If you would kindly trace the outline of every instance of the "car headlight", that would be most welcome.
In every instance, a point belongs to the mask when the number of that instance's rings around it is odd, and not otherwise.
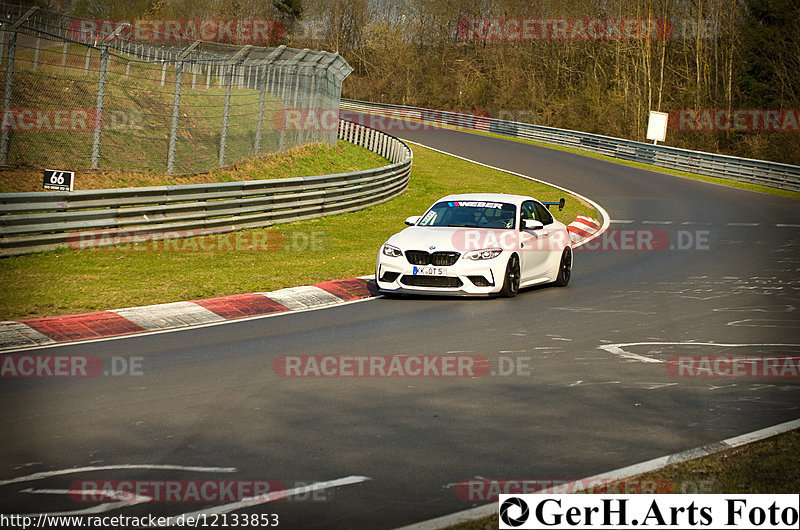
[[[464,255],[464,259],[475,260],[473,261],[481,260],[485,260],[492,259],[498,256],[502,253],[502,249],[481,249],[483,250],[470,251]]]
[[[390,257],[397,257],[402,256],[402,252],[400,249],[389,244],[384,244],[382,251],[383,254]]]

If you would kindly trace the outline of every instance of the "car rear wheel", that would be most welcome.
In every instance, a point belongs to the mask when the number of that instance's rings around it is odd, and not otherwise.
[[[500,292],[500,296],[509,298],[515,296],[519,290],[520,282],[520,266],[519,257],[515,254],[513,254],[509,259],[506,269],[504,283]]]
[[[561,287],[566,286],[569,282],[571,276],[572,264],[572,250],[567,246],[562,253],[559,269],[554,285]]]

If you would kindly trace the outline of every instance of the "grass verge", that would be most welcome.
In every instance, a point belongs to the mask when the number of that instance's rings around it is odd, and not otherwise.
[[[361,211],[260,229],[243,231],[227,236],[172,240],[169,245],[157,242],[119,248],[95,249],[66,249],[2,259],[0,266],[0,319],[6,320],[77,313],[252,292],[260,292],[373,273],[378,248],[387,238],[404,227],[403,220],[408,216],[422,213],[433,201],[449,193],[468,192],[498,192],[528,194],[545,201],[556,200],[565,194],[553,188],[417,147],[411,181],[405,193],[390,201]],[[567,205],[563,212],[552,212],[562,221],[569,223],[578,215],[598,216],[593,208],[567,196]]]
[[[734,493],[738,494],[755,493],[763,494],[794,493],[800,491],[800,431],[792,431],[768,439],[698,459],[670,466],[622,481],[622,483],[657,484],[665,490],[656,489],[656,493]],[[498,515],[484,518],[448,527],[448,530],[472,530],[497,529],[499,524]],[[612,483],[607,488],[609,493],[624,492]]]

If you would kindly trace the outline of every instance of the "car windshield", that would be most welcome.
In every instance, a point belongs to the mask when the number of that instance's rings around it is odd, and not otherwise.
[[[418,226],[447,227],[504,228],[514,228],[514,222],[516,218],[516,208],[513,204],[483,201],[444,201],[437,203],[428,210],[419,222]]]

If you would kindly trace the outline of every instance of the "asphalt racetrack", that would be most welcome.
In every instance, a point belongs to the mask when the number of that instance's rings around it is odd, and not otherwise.
[[[284,528],[393,528],[485,504],[484,499],[459,496],[456,485],[470,478],[548,480],[578,479],[713,442],[800,417],[800,383],[784,366],[765,377],[703,377],[696,364],[677,374],[666,361],[674,357],[799,355],[800,203],[795,200],[719,186],[528,145],[459,132],[441,130],[394,133],[400,137],[558,184],[598,201],[612,217],[609,233],[577,252],[570,286],[527,289],[512,299],[381,298],[319,310],[190,329],[25,351],[122,359],[137,364],[127,377],[3,379],[0,385],[0,512],[5,514],[72,513],[179,516],[195,512],[220,518],[246,514],[277,514]],[[492,371],[481,377],[281,377],[272,366],[279,356],[397,355],[485,356]],[[283,485],[291,496],[281,501],[237,504],[221,494],[217,501],[188,502],[186,497],[152,496],[157,481],[264,483]],[[123,481],[148,485],[150,496],[116,499],[81,496],[87,483],[116,484]]]

